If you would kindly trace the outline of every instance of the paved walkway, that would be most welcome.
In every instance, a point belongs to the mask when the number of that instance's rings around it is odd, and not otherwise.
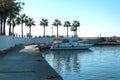
[[[14,48],[8,51],[8,52],[4,57],[0,58],[0,80],[62,80],[62,78],[57,74],[55,70],[53,70],[45,60],[41,54],[40,53],[38,49],[37,47],[36,49],[36,45],[25,46],[21,45],[22,46],[17,46]]]

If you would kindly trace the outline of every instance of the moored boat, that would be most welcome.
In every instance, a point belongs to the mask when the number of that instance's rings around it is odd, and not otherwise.
[[[88,49],[93,45],[91,44],[87,44],[75,42],[73,42],[68,39],[62,39],[61,42],[50,47],[52,48],[49,49],[54,50],[81,50]]]

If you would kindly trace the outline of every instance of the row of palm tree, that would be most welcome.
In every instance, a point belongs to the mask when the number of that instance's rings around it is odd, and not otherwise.
[[[65,27],[67,27],[67,37],[69,37],[69,32],[68,34],[69,27],[71,27],[71,31],[73,31],[75,36],[77,36],[77,27],[81,26],[80,25],[80,22],[76,20],[72,22],[74,23],[71,25],[70,21],[65,21],[63,25]],[[48,20],[44,18],[40,21],[40,26],[43,26],[44,30],[43,36],[45,36],[45,27],[49,26],[48,25]],[[56,19],[55,19],[52,25],[57,27],[57,38],[59,37],[58,33],[59,35],[58,30],[58,26],[61,26],[62,24],[60,20]]]
[[[13,26],[12,33],[13,35],[14,33],[14,27],[17,25],[21,25],[21,34],[23,38],[23,27],[24,23],[28,28],[29,26],[29,37],[31,37],[31,27],[34,26],[35,26],[35,20],[34,22],[33,18],[31,18],[25,15],[26,14],[20,14],[22,15],[18,15],[16,18],[12,19],[11,24],[8,19],[8,25],[12,24],[11,25]],[[71,25],[70,21],[65,21],[63,26],[67,28],[67,37],[69,37],[69,32],[68,34],[69,27],[71,27],[71,31],[73,31],[75,36],[77,36],[77,27],[81,26],[80,25],[79,21],[76,20],[72,22],[74,23]],[[45,27],[49,26],[47,25],[49,24],[47,19],[43,18],[42,18],[40,22],[40,26],[43,26],[44,30],[43,33],[43,37],[45,37]],[[62,24],[60,20],[56,19],[55,19],[52,25],[57,27],[57,39],[59,35],[58,34],[58,26],[61,26]]]
[[[34,22],[33,18],[31,18],[25,15],[26,14],[23,14],[19,15],[16,19],[16,23],[17,25],[21,25],[21,34],[23,38],[23,27],[24,23],[28,28],[29,26],[29,37],[31,37],[31,27],[34,26],[35,26],[35,20]]]
[[[11,24],[13,27],[12,33],[14,34],[14,27],[17,25],[21,25],[21,34],[23,38],[23,24],[25,24],[28,28],[29,26],[29,37],[31,37],[31,27],[34,26],[35,26],[35,20],[34,22],[33,18],[31,18],[25,15],[26,14],[20,14],[22,15],[18,15],[16,18],[12,19],[12,23]],[[63,26],[67,28],[67,37],[69,37],[69,32],[68,34],[69,27],[71,27],[71,31],[73,31],[75,36],[77,36],[77,27],[81,26],[80,25],[79,21],[76,20],[72,22],[74,23],[71,25],[70,21],[65,21]],[[42,18],[40,22],[40,26],[43,26],[44,29],[43,33],[43,37],[45,37],[45,27],[49,26],[47,25],[49,24],[47,19],[43,18]],[[61,26],[62,24],[60,20],[56,19],[55,19],[52,25],[57,27],[57,39],[59,35],[58,34],[58,26]]]
[[[31,37],[31,27],[34,26],[35,26],[35,21],[33,20],[34,19],[27,16],[25,15],[27,14],[20,14],[22,15],[18,15],[16,18],[12,19],[11,23],[10,24],[9,20],[7,22],[9,26],[11,24],[13,27],[12,32],[13,36],[14,34],[14,27],[17,25],[21,25],[21,35],[23,38],[23,25],[27,25],[25,26],[29,27],[29,37]],[[10,31],[10,30],[9,29],[9,31]]]
[[[7,19],[9,24],[10,22],[9,29],[9,35],[11,35],[11,25],[13,24],[10,24],[15,22],[11,21],[17,16],[22,9],[23,7],[21,6],[25,4],[22,2],[17,2],[17,0],[0,0],[0,35],[5,35],[6,31],[5,33],[6,29],[6,25]]]
[[[6,22],[7,22],[9,29],[9,35],[13,35],[14,33],[14,29],[16,25],[21,25],[21,34],[23,38],[23,26],[25,25],[29,27],[29,36],[31,36],[31,27],[34,26],[35,26],[35,21],[33,20],[34,19],[27,16],[24,14],[19,14],[23,7],[21,7],[25,4],[22,2],[17,2],[17,0],[0,0],[0,35],[7,35],[5,34],[6,32]],[[63,25],[65,27],[67,27],[67,38],[69,34],[68,31],[69,27],[71,27],[71,31],[73,31],[76,36],[77,34],[77,27],[81,26],[80,25],[79,21],[73,21],[73,22],[72,26],[71,23],[69,21],[65,21]],[[45,27],[49,26],[48,25],[48,20],[44,18],[40,21],[40,26],[43,26],[44,30],[43,36],[45,37]],[[57,39],[59,35],[58,31],[58,27],[62,25],[61,21],[57,19],[55,19],[52,25],[52,26],[56,26],[57,28]]]

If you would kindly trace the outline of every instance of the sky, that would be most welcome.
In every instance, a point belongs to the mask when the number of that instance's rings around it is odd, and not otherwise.
[[[79,28],[78,29],[78,36],[81,37],[97,37],[101,35],[102,36],[107,36],[105,37],[114,36],[120,36],[120,29],[119,31],[120,23],[120,0],[18,0],[24,2],[25,4],[23,8],[24,8],[21,13],[25,13],[28,16],[32,18],[34,18],[35,22],[36,22],[36,26],[34,27],[33,25],[32,30],[32,35],[43,35],[43,27],[40,26],[40,21],[43,17],[44,18],[48,19],[49,23],[49,25],[50,26],[46,27],[46,35],[52,35],[52,26],[51,24],[53,23],[54,19],[59,19],[63,25],[65,21],[70,21],[72,24],[74,20],[78,20],[80,23],[81,24]],[[65,35],[67,34],[67,30],[65,27],[61,26],[59,26],[59,35]],[[21,28],[20,27],[16,27],[15,30],[16,33],[20,34],[21,31],[20,30]],[[24,34],[28,33],[28,29],[26,26],[24,29]],[[56,27],[53,27],[53,34],[56,35]],[[73,31],[72,33],[69,29],[69,35],[73,35]]]

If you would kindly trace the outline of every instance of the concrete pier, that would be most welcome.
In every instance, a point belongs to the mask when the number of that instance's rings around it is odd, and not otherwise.
[[[59,74],[49,65],[39,51],[39,50],[36,46],[38,45],[29,45],[27,46],[22,45],[18,46],[15,46],[15,48],[13,48],[6,52],[8,53],[6,54],[2,57],[0,57],[0,80],[63,80]]]

